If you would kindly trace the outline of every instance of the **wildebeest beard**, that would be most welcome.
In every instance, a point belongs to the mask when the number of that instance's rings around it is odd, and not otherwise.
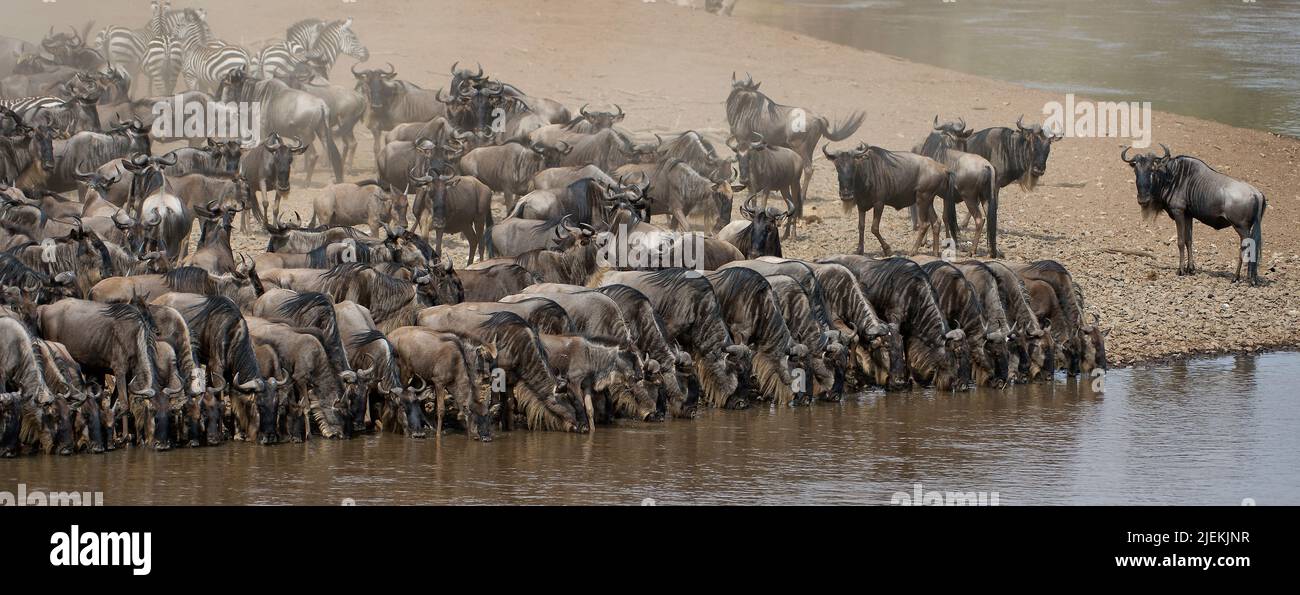
[[[658,362],[660,367],[657,377],[660,389],[664,391],[667,408],[673,416],[688,417],[694,413],[685,409],[686,395],[677,379],[675,355],[667,343],[667,333],[662,320],[655,312],[648,299],[639,291],[627,285],[609,285],[595,289],[616,301],[630,332],[634,335],[634,340],[641,351]]]
[[[147,391],[152,391],[143,410],[151,413],[153,417],[154,442],[155,448],[166,449],[171,447],[170,406],[167,396],[158,382],[159,373],[157,363],[156,326],[147,310],[124,303],[106,305],[100,312],[112,320],[130,323],[131,337],[123,337],[115,332],[91,334],[90,347],[98,353],[130,353],[130,378],[122,380],[127,381],[128,397],[143,394]],[[146,420],[134,419],[137,428],[146,427]]]
[[[522,318],[510,312],[500,312],[492,315],[478,326],[485,343],[496,345],[496,365],[506,372],[515,389],[515,397],[522,409],[529,428],[558,431],[585,431],[585,408],[573,402],[572,393],[564,397],[556,396],[556,376],[545,356],[541,340]]]

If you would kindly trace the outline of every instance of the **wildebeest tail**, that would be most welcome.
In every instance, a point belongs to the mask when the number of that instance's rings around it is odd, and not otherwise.
[[[865,112],[858,111],[851,114],[836,127],[830,128],[828,123],[827,130],[824,136],[830,140],[835,141],[841,141],[846,139],[855,133],[861,125],[865,117]]]
[[[960,194],[957,189],[956,176],[954,172],[949,170],[946,175],[945,187],[941,195],[944,200],[944,223],[947,228],[953,244],[951,248],[955,251],[958,245],[957,204],[960,199]]]
[[[996,246],[998,218],[998,214],[999,188],[997,179],[996,170],[990,165],[987,170],[988,180],[988,187],[987,228],[986,234],[987,238],[990,258],[998,258],[999,256]]]
[[[354,183],[359,187],[373,185],[378,187],[385,192],[392,192],[391,186],[385,181],[377,179],[366,179]]]
[[[343,183],[343,170],[342,157],[330,131],[328,114],[326,109],[322,107],[320,112],[321,116],[318,126],[318,135],[325,146],[334,176],[334,183]]]

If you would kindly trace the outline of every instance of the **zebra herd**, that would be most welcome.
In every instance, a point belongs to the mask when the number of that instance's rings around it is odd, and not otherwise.
[[[268,43],[260,51],[254,52],[240,45],[214,36],[208,23],[206,10],[199,8],[171,8],[171,0],[151,0],[152,14],[148,25],[140,30],[116,25],[101,30],[94,45],[109,65],[123,68],[130,79],[141,73],[147,77],[150,95],[167,95],[174,91],[180,78],[191,89],[212,93],[226,73],[240,68],[264,79],[291,72],[298,63],[307,62],[323,74],[331,68],[340,55],[348,55],[362,61],[369,59],[369,52],[351,29],[352,19],[329,21],[313,18],[303,20],[287,28],[285,39]]]

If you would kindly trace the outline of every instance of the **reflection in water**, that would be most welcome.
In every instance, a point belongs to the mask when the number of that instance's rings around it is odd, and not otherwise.
[[[1217,0],[1091,0],[1082,3],[1069,0],[985,0],[952,2],[900,0],[862,1],[834,0],[748,0],[739,4],[736,15],[847,45],[1057,92],[1126,101],[1152,101],[1155,110],[1185,114],[1247,127],[1300,136],[1300,2],[1241,2]],[[779,73],[753,73],[760,80]]]
[[[863,395],[843,403],[785,410],[707,411],[697,420],[600,428],[593,436],[519,431],[484,445],[455,434],[421,442],[391,435],[270,447],[240,443],[159,453],[146,449],[129,449],[97,456],[35,456],[0,462],[0,491],[26,482],[29,490],[101,490],[108,504],[337,504],[350,497],[360,504],[516,503],[553,504],[637,504],[649,497],[661,504],[886,504],[894,493],[922,483],[925,490],[998,492],[1001,504],[1173,503],[1234,505],[1249,497],[1261,504],[1300,504],[1300,402],[1294,389],[1300,369],[1300,352],[1257,356],[1233,356],[1114,371],[1107,378],[1104,396],[1093,393],[1089,384],[1070,381],[953,395],[926,393]]]

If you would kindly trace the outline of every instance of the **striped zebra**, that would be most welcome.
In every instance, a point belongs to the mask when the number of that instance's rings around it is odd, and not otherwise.
[[[314,43],[308,46],[308,52],[314,54],[315,59],[320,60],[324,67],[324,72],[329,73],[340,54],[351,56],[361,62],[367,61],[370,55],[368,49],[361,43],[351,27],[353,20],[349,18],[344,21],[334,21],[321,28]]]
[[[174,92],[183,66],[183,47],[180,40],[164,33],[156,36],[149,40],[141,66],[149,81],[149,94],[154,95],[168,95]]]
[[[292,41],[286,40],[272,43],[263,48],[254,58],[252,72],[255,77],[261,79],[267,79],[292,72],[304,53],[305,48]]]
[[[247,51],[242,47],[211,38],[206,22],[200,18],[190,18],[179,36],[182,46],[182,73],[190,89],[211,92],[220,86],[220,81],[226,73],[237,68],[241,68],[248,72],[251,60]]]
[[[315,44],[321,30],[325,25],[325,21],[317,18],[312,18],[300,21],[290,26],[286,31],[285,40],[289,43],[297,45],[298,47],[309,48]]]
[[[140,69],[145,53],[145,48],[147,41],[147,33],[120,26],[108,26],[97,34],[95,47],[99,49],[109,65],[124,69],[128,78],[133,78]]]

